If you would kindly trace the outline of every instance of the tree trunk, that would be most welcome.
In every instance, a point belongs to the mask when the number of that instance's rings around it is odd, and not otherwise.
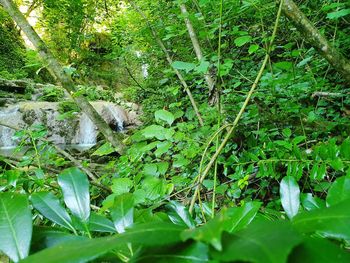
[[[38,51],[43,60],[45,60],[48,64],[47,68],[50,72],[61,84],[63,88],[67,90],[71,94],[73,98],[76,103],[85,114],[92,120],[99,130],[110,143],[121,153],[123,148],[123,145],[117,135],[111,129],[108,125],[92,106],[85,97],[81,96],[74,96],[74,92],[76,91],[75,84],[67,74],[63,71],[62,67],[59,62],[55,59],[53,55],[48,49],[46,45],[30,25],[12,0],[0,0],[0,3],[3,7],[9,14],[16,23],[22,30]]]
[[[185,5],[186,4],[180,4],[180,6],[181,12],[184,17],[184,19],[190,38],[195,52],[197,57],[198,61],[202,61],[204,57],[202,51],[201,47],[199,43],[198,38],[195,31],[193,26],[189,18],[188,19],[189,14]],[[204,76],[209,89],[209,100],[211,104],[213,104],[217,101],[218,97],[217,91],[215,89],[215,82],[213,78],[211,76],[209,72],[205,72]]]
[[[301,33],[305,36],[305,40],[311,44],[341,75],[346,81],[346,82],[350,84],[350,61],[344,56],[334,47],[327,40],[318,30],[304,14],[298,7],[293,0],[284,0],[283,7],[283,11],[286,17],[287,17],[294,23]]]

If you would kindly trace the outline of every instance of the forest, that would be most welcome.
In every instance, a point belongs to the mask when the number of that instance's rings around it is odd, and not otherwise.
[[[0,0],[0,263],[167,262],[338,263],[350,263],[350,0],[14,0]]]

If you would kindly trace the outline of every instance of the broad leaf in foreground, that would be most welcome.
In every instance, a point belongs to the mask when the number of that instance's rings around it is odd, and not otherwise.
[[[199,262],[197,263],[209,262],[209,248],[206,244],[198,242],[186,242],[167,248],[162,247],[154,249],[148,249],[145,254],[134,256],[136,257],[131,260],[135,259],[136,262],[141,262],[164,263],[194,263]]]
[[[1,193],[0,196],[0,250],[8,256],[12,261],[17,262],[21,259],[25,258],[29,254],[30,243],[32,235],[32,223],[31,212],[29,206],[27,197],[24,195],[9,193]]]
[[[333,262],[342,263],[346,263],[350,262],[350,254],[332,242],[325,239],[315,238],[306,238],[299,246],[295,248],[289,257],[288,263],[298,263],[302,262],[313,263],[328,263]]]
[[[265,221],[256,221],[251,224],[245,229],[233,234],[225,234],[223,238],[223,251],[219,252],[213,250],[213,258],[219,262],[227,262],[242,261],[262,263],[282,263],[286,262],[288,256],[292,249],[301,242],[301,237],[293,228],[289,222],[277,221],[279,222]]]
[[[67,263],[81,263],[90,261],[114,249],[116,249],[129,243],[146,247],[151,247],[173,245],[181,241],[180,234],[183,229],[182,227],[172,224],[159,222],[153,222],[155,223],[143,224],[138,225],[124,233],[108,237],[78,241],[73,241],[64,243],[57,246],[46,249],[31,256],[22,261],[22,263],[35,263],[39,262],[52,263],[62,262]]]
[[[123,233],[127,227],[129,227],[133,224],[134,208],[134,199],[132,194],[126,193],[115,198],[114,206],[111,209],[111,214],[115,228],[116,229],[118,233]]]
[[[69,233],[63,229],[50,227],[40,227],[36,226],[33,231],[33,235],[31,245],[31,253],[38,251],[61,244],[75,240],[85,240],[89,239],[87,237],[74,235]]]
[[[280,184],[280,193],[282,206],[287,215],[290,219],[292,218],[298,213],[300,204],[300,190],[298,185],[294,177],[290,176],[285,176],[282,180]]]
[[[345,176],[344,176],[335,180],[329,190],[328,193],[326,200],[328,206],[331,206],[341,202],[345,200],[350,199],[350,178]]]
[[[91,231],[102,232],[106,232],[115,233],[116,231],[116,230],[113,224],[110,220],[103,216],[95,213],[91,213],[89,221],[89,230]]]
[[[316,232],[328,237],[350,241],[350,200],[347,200],[339,204],[326,208],[313,210],[309,212],[304,212],[296,216],[292,221],[295,228],[299,231],[303,233],[312,233]]]
[[[195,228],[195,224],[193,219],[190,214],[188,210],[185,206],[180,203],[175,201],[171,201],[168,206],[168,207],[170,210],[168,213],[168,215],[171,221],[175,224],[186,226],[190,228]]]
[[[58,198],[51,193],[49,192],[37,192],[39,193],[35,193],[31,196],[31,200],[34,207],[44,216],[55,223],[68,229],[73,231],[75,230],[72,224],[71,218],[67,212],[61,205]]]
[[[221,250],[221,236],[223,231],[231,232],[236,231],[243,228],[249,224],[253,220],[259,209],[261,204],[257,202],[247,203],[241,207],[237,207],[226,209],[222,209],[214,218],[204,225],[200,227],[193,229],[185,230],[182,234],[183,240],[193,239],[197,241],[207,242],[214,246],[217,250]]]
[[[63,192],[64,197],[64,201],[67,206],[75,216],[79,218],[86,223],[90,215],[90,205],[89,184],[87,176],[81,171],[77,167],[73,167],[63,171],[58,177],[58,182]]]

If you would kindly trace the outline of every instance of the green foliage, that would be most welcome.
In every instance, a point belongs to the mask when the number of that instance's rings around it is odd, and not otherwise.
[[[212,260],[222,262],[237,262],[241,261],[258,262],[297,262],[301,258],[307,258],[315,262],[328,259],[332,256],[337,256],[337,260],[341,262],[347,262],[350,257],[348,253],[338,245],[329,241],[328,237],[349,243],[348,225],[350,221],[349,199],[327,208],[316,209],[310,212],[302,212],[291,220],[267,220],[262,213],[257,214],[261,203],[248,203],[244,206],[222,210],[217,216],[201,227],[196,228],[193,220],[185,207],[175,202],[169,202],[169,219],[163,218],[153,219],[150,223],[133,224],[134,220],[138,221],[143,219],[134,213],[134,209],[139,210],[131,194],[123,194],[115,198],[111,213],[115,228],[120,234],[89,239],[77,237],[60,241],[65,232],[43,232],[38,228],[34,228],[34,236],[40,235],[47,238],[52,239],[52,245],[27,257],[32,233],[32,225],[29,204],[26,196],[7,193],[1,193],[0,224],[4,236],[8,236],[7,241],[12,235],[15,242],[0,244],[0,249],[15,261],[25,258],[22,262],[36,262],[44,260],[48,262],[87,262],[95,259],[114,258],[118,260],[141,260],[171,253],[171,258],[181,258],[184,254],[191,258],[200,257],[204,261]],[[79,229],[78,222],[71,221],[70,217],[53,194],[41,192],[33,194],[31,200],[33,205],[38,211],[51,220],[61,226],[71,230],[73,224]],[[58,180],[64,193],[64,199],[72,214],[76,214],[75,207],[79,207],[77,195],[67,198],[67,189],[70,193],[75,190],[78,181],[88,177],[76,168],[70,168],[62,173]],[[82,224],[88,223],[85,230],[96,231],[104,233],[114,232],[112,223],[102,215],[92,214],[82,218],[78,212],[78,218]],[[35,247],[39,239],[33,238],[31,245]],[[17,238],[19,229],[21,233],[21,239]],[[87,201],[80,200],[80,204]],[[313,237],[316,232],[318,237]],[[72,176],[78,178],[72,180]],[[109,254],[113,251],[118,253]]]
[[[0,196],[1,209],[0,210],[0,233],[1,237],[0,246],[0,250],[10,257],[14,262],[18,262],[19,260],[24,258],[28,256],[29,252],[31,236],[32,236],[32,222],[29,205],[28,204],[28,199],[25,195],[21,195],[12,193],[1,193]]]
[[[25,52],[23,42],[18,33],[13,22],[8,14],[0,6],[0,37],[1,41],[0,46],[0,77],[7,79],[14,79],[24,77],[26,73],[21,69],[24,65],[24,54]]]
[[[147,22],[133,7],[108,0],[100,2],[59,0],[39,2],[42,11],[37,28],[44,29],[43,37],[65,65],[65,70],[79,85],[76,95],[83,95],[92,100],[119,101],[115,93],[119,87],[126,98],[143,106],[143,125],[125,135],[126,152],[120,157],[111,145],[103,142],[90,153],[71,153],[84,168],[91,169],[90,180],[83,172],[61,157],[45,139],[47,132],[44,127],[35,127],[15,133],[20,143],[17,150],[26,150],[24,156],[18,160],[3,158],[0,192],[0,215],[13,207],[8,196],[19,199],[14,221],[26,218],[27,229],[32,229],[28,214],[31,206],[35,221],[30,255],[22,262],[86,262],[94,260],[110,262],[317,262],[349,262],[349,215],[350,137],[348,87],[335,71],[286,19],[281,19],[275,43],[271,47],[267,46],[276,12],[276,1],[222,1],[222,14],[216,1],[135,1],[147,18]],[[349,29],[349,4],[345,1],[307,1],[299,7],[345,56],[350,52]],[[222,150],[208,175],[198,183],[244,101],[267,50],[269,50],[269,63],[250,102],[234,133]],[[205,57],[199,61],[195,57],[178,3],[185,3]],[[60,118],[74,117],[79,110],[70,102],[61,102],[63,95],[58,89],[44,88],[44,100],[59,101]],[[24,69],[30,78],[45,79],[45,67],[33,51],[27,53]],[[204,120],[204,127],[200,126],[186,94],[176,76],[174,69],[182,73]],[[15,261],[27,256],[30,234],[23,241],[27,250],[21,254],[13,242],[0,243],[0,250]],[[208,88],[203,74],[209,74],[216,82],[215,86],[220,92],[219,108],[207,104]],[[151,24],[170,53],[173,63],[169,66],[149,28]],[[8,221],[1,215],[0,230],[15,237],[18,232],[8,233]],[[190,214],[190,201],[197,185],[199,189],[198,197]],[[6,72],[8,78],[17,77],[21,71]],[[148,65],[148,76],[142,75],[142,70]],[[30,195],[30,204],[23,200]],[[98,156],[99,164],[93,163]]]

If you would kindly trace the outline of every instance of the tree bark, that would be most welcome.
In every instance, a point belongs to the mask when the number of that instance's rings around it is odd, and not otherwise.
[[[185,4],[180,4],[180,6],[181,12],[184,17],[184,20],[195,52],[197,57],[198,61],[202,61],[204,58],[202,50],[192,23],[188,17],[189,15]],[[211,104],[213,104],[217,101],[218,97],[217,91],[215,89],[215,82],[213,78],[211,76],[209,72],[204,73],[204,77],[208,86],[209,90],[209,100]]]
[[[67,92],[71,94],[73,98],[76,103],[85,114],[92,120],[99,130],[104,136],[113,146],[117,148],[118,152],[121,153],[124,146],[121,142],[117,135],[111,129],[108,125],[88,101],[85,97],[81,96],[74,96],[74,92],[76,91],[75,84],[68,75],[64,72],[62,67],[47,47],[43,41],[30,25],[12,0],[0,0],[0,3],[3,7],[9,14],[16,23],[22,30],[38,51],[42,59],[48,63],[47,67],[50,72],[61,84],[63,88],[67,90]]]
[[[346,82],[350,84],[350,61],[334,47],[328,41],[318,30],[305,15],[298,7],[293,0],[284,0],[283,7],[283,11],[286,17],[287,17],[294,23],[301,33],[305,36],[305,40],[311,44],[339,73],[346,81]]]
[[[127,2],[129,2],[132,6],[141,16],[145,21],[150,29],[152,34],[154,38],[165,55],[167,60],[171,67],[173,61],[167,49],[155,30],[149,22],[146,16],[142,11],[132,0],[128,0]],[[178,69],[173,68],[174,71],[180,81],[180,82],[184,88],[189,98],[193,108],[195,112],[200,125],[204,127],[204,123],[196,103],[190,90],[184,78]]]

